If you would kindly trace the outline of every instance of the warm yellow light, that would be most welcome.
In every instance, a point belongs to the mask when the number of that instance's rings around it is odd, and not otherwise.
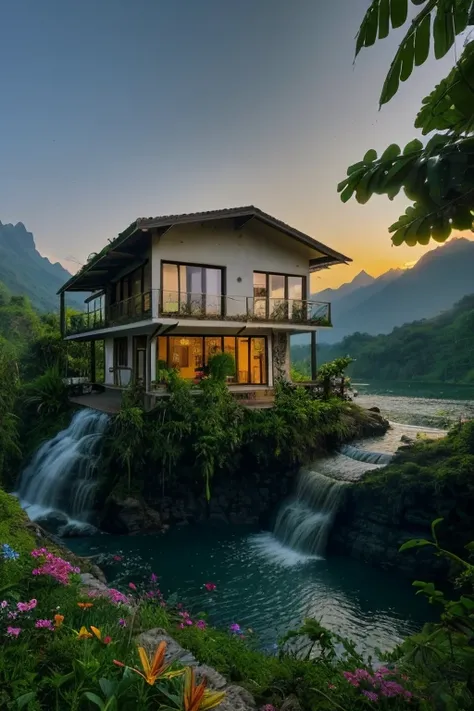
[[[190,343],[189,339],[183,338],[180,341],[180,345],[183,346],[189,346],[190,344]]]

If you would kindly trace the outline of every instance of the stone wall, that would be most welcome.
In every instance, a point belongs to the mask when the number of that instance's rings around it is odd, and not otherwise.
[[[384,496],[380,491],[366,486],[361,482],[348,488],[343,502],[335,519],[328,545],[329,553],[346,555],[379,568],[396,571],[412,579],[430,580],[445,575],[447,566],[445,561],[436,557],[431,547],[425,547],[399,552],[400,546],[408,540],[416,538],[431,538],[431,523],[437,515],[428,506],[421,508],[420,502],[406,497],[396,500]]]

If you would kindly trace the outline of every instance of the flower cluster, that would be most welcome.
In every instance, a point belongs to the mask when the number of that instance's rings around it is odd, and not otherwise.
[[[17,607],[18,611],[23,613],[25,612],[29,612],[34,609],[37,605],[37,601],[36,599],[32,599],[28,602],[19,602],[17,603]]]
[[[232,634],[236,635],[241,636],[243,637],[244,633],[239,624],[235,623],[232,623],[229,628]]]
[[[42,564],[37,568],[32,571],[32,575],[47,575],[53,578],[63,585],[68,585],[70,582],[69,575],[75,573],[80,573],[80,569],[71,565],[68,561],[56,556],[49,552],[44,548],[36,549],[31,552],[32,557],[42,559]]]
[[[381,667],[372,674],[364,669],[357,669],[353,672],[345,671],[343,675],[350,685],[356,688],[359,688],[362,694],[371,701],[377,702],[381,698],[385,698],[402,697],[409,700],[412,696],[412,693],[397,682],[386,678],[395,672],[385,667]]]
[[[110,588],[105,592],[92,590],[88,592],[88,596],[92,598],[103,597],[107,597],[112,603],[117,604],[130,604],[130,599],[123,593],[118,590],[113,588]]]
[[[48,619],[38,619],[35,624],[35,627],[39,629],[47,629],[51,631],[54,631],[55,627],[52,621]]]
[[[5,560],[10,561],[15,560],[19,558],[19,553],[14,550],[9,544],[5,543],[0,546],[0,556]]]

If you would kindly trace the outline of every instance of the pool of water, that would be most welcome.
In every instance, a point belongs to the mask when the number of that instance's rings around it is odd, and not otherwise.
[[[432,615],[429,606],[415,594],[410,582],[342,557],[324,559],[307,557],[283,547],[270,533],[249,531],[238,527],[186,527],[176,527],[163,535],[120,537],[103,535],[91,538],[68,540],[68,544],[77,554],[88,555],[102,554],[106,556],[100,563],[110,582],[119,586],[147,579],[152,571],[159,576],[161,589],[168,594],[175,593],[195,612],[205,610],[213,624],[224,627],[236,622],[244,628],[250,628],[258,635],[262,648],[272,649],[280,636],[289,629],[297,627],[305,617],[315,617],[330,629],[352,639],[364,655],[376,654],[376,650],[389,651],[405,636],[417,630]],[[213,582],[218,586],[215,592],[209,593],[203,588],[205,582]],[[121,562],[112,562],[113,555],[124,556]]]

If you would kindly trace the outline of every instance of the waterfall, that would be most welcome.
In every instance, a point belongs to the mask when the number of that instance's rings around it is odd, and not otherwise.
[[[385,452],[374,452],[362,449],[352,445],[344,444],[346,445],[341,445],[339,451],[346,456],[358,461],[373,464],[387,465],[393,460],[394,454]]]
[[[89,408],[84,408],[75,413],[68,427],[40,447],[21,475],[17,495],[31,520],[38,521],[51,519],[62,525],[59,529],[59,533],[65,533],[64,529],[86,528],[90,518],[93,493],[96,483],[95,473],[103,436],[109,420],[108,415]]]
[[[312,469],[303,469],[300,473],[295,496],[283,503],[278,514],[273,533],[276,538],[284,545],[303,554],[318,555],[323,554],[330,529],[346,485],[345,482],[332,479]]]

